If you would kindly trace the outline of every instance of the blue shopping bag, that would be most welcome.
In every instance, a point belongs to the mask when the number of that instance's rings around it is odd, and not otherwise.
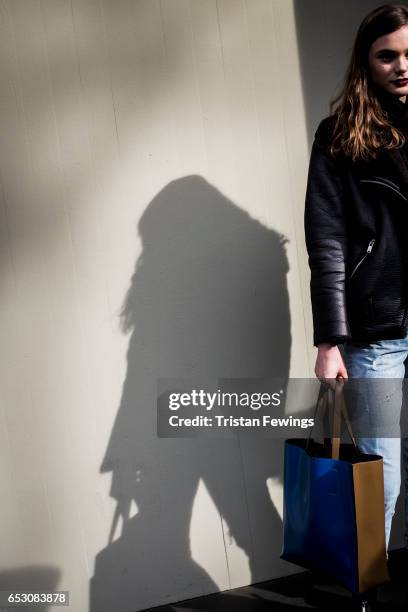
[[[324,572],[354,593],[361,593],[388,580],[385,542],[383,462],[381,456],[362,454],[355,443],[346,413],[342,387],[338,386],[335,392],[333,411],[333,432],[330,443],[330,453],[327,444],[320,444],[310,439],[290,439],[285,441],[284,472],[283,547],[281,558],[307,568]],[[346,421],[353,444],[340,444],[340,421],[342,414]],[[328,401],[330,391],[320,397]]]

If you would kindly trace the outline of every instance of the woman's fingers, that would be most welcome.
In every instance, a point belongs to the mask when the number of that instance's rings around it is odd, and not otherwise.
[[[319,346],[315,369],[315,373],[318,379],[324,384],[333,389],[334,390],[339,379],[346,380],[348,379],[347,369],[346,368],[341,354],[337,346],[333,346],[325,344]]]
[[[342,364],[337,375],[345,380],[349,379],[348,378],[348,375],[347,370],[344,364],[343,360],[342,359]]]

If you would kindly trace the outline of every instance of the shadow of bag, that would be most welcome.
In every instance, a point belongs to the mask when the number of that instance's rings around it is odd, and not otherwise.
[[[389,580],[386,557],[384,503],[383,458],[377,455],[364,454],[357,447],[348,417],[344,397],[343,383],[337,383],[335,391],[321,388],[315,416],[319,408],[329,408],[333,425],[331,438],[320,444],[311,439],[289,439],[285,441],[284,474],[283,545],[281,558],[306,568],[323,572],[354,593],[362,593]],[[341,420],[343,416],[353,443],[341,444]]]

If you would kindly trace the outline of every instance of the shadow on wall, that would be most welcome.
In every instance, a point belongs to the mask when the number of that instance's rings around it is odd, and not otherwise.
[[[362,20],[370,12],[386,2],[369,0],[344,0],[340,2],[327,2],[327,0],[294,0],[295,16],[304,103],[309,145],[311,149],[315,131],[320,121],[329,114],[329,103],[341,90],[345,73],[350,59],[355,36]],[[390,542],[390,550],[403,546],[402,536],[403,530],[403,508],[402,495],[400,495],[393,524]]]
[[[265,580],[278,573],[287,573],[287,565],[279,560],[281,548],[281,520],[268,492],[267,478],[282,478],[283,441],[257,437],[174,439],[158,439],[156,433],[157,378],[258,378],[278,377],[287,380],[290,360],[290,319],[286,276],[288,269],[284,238],[250,217],[200,176],[188,176],[168,184],[151,202],[140,220],[139,231],[144,249],[137,262],[122,312],[122,329],[130,334],[126,374],[121,401],[101,469],[112,474],[111,495],[118,503],[107,547],[97,555],[94,576],[91,582],[91,611],[137,609],[229,588],[235,581],[233,563],[228,567],[227,550],[232,537],[247,556],[251,582]],[[200,539],[212,549],[206,554],[211,575],[193,559],[190,544],[192,509],[200,478],[205,485],[219,514],[226,523],[229,534],[223,534],[219,520],[207,523],[207,514],[196,530]]]

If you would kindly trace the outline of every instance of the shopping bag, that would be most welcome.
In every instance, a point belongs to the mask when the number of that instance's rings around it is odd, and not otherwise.
[[[361,453],[356,445],[346,410],[343,386],[338,384],[334,393],[328,389],[320,394],[319,405],[327,405],[333,414],[333,428],[329,444],[320,444],[311,439],[290,439],[285,441],[284,474],[283,545],[281,558],[306,568],[323,572],[354,593],[362,593],[388,580],[385,539],[383,457]],[[341,444],[341,417],[344,418],[352,440],[351,444]]]

